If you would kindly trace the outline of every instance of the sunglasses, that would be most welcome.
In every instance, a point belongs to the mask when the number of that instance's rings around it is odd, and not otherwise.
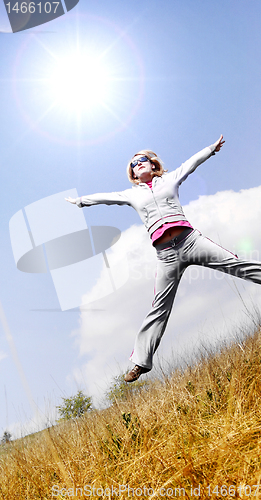
[[[132,169],[135,168],[136,165],[140,162],[145,162],[150,160],[145,156],[144,156],[142,157],[137,160],[133,161],[130,165]]]

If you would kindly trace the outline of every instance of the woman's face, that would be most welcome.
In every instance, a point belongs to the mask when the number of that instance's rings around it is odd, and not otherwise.
[[[133,157],[132,162],[133,162],[137,161],[137,165],[133,168],[134,177],[135,176],[143,182],[147,182],[151,180],[152,168],[152,164],[148,159],[145,161],[139,161],[139,159],[144,159],[145,155],[143,154],[138,154]]]

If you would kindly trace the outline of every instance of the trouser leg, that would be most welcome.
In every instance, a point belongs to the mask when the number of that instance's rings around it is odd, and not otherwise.
[[[227,250],[205,237],[197,231],[193,247],[191,250],[189,258],[189,264],[203,265],[212,269],[220,271],[243,279],[252,281],[261,285],[261,262],[257,261],[249,261],[239,258]]]
[[[257,261],[246,261],[239,258],[227,250],[202,235],[199,231],[195,230],[186,238],[185,242],[180,245],[175,249],[162,250],[158,255],[158,271],[156,281],[156,293],[152,308],[146,317],[136,338],[135,343],[134,350],[130,358],[132,362],[149,370],[152,368],[152,358],[159,344],[166,327],[180,279],[187,266],[192,265],[202,265],[225,273],[261,284],[261,263]]]
[[[155,297],[151,309],[144,320],[140,330],[136,338],[133,352],[130,358],[132,362],[149,370],[152,368],[152,358],[160,342],[162,336],[166,328],[179,282],[186,266],[180,261],[178,253],[173,248],[159,252],[157,267],[157,271],[155,283]]]

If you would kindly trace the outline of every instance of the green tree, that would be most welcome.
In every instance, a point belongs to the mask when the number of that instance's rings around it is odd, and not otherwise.
[[[76,395],[70,398],[63,398],[63,404],[57,407],[60,417],[59,421],[66,420],[73,418],[81,417],[84,413],[92,409],[92,398],[84,395],[82,391],[78,391]]]
[[[113,381],[109,389],[106,394],[107,399],[113,403],[116,399],[122,401],[127,400],[129,396],[137,394],[140,390],[148,384],[148,380],[141,380],[143,381],[138,380],[129,384],[126,383],[124,379],[125,373],[113,377]],[[128,373],[128,369],[126,373]]]
[[[6,444],[10,442],[11,440],[12,435],[11,434],[9,431],[5,431],[2,437],[1,442],[2,444]]]

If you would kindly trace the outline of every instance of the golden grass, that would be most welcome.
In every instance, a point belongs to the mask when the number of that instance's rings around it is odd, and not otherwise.
[[[135,396],[131,396],[125,401],[116,401],[109,409],[93,411],[81,418],[61,424],[5,446],[0,455],[0,498],[7,500],[66,498],[135,498],[175,498],[180,496],[187,498],[261,498],[261,413],[260,404],[261,382],[261,334],[259,328],[255,334],[235,343],[229,347],[225,346],[218,352],[202,356],[195,364],[184,371],[178,370],[160,380],[152,381]]]

